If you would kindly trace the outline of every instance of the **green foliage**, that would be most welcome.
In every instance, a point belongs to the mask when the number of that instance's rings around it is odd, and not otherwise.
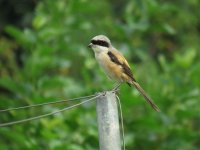
[[[0,109],[7,108],[77,97],[92,94],[99,91],[113,88],[113,83],[109,81],[102,71],[98,68],[92,51],[87,49],[90,39],[97,34],[104,34],[110,37],[114,46],[121,50],[130,62],[136,78],[158,105],[163,112],[155,113],[145,102],[136,90],[125,85],[121,86],[120,97],[124,115],[125,137],[127,150],[138,149],[144,150],[148,149],[179,150],[197,150],[200,146],[200,117],[199,113],[200,83],[199,77],[200,73],[200,56],[199,47],[200,25],[199,1],[195,0],[189,1],[160,1],[156,0],[138,1],[115,1],[63,0],[56,1],[50,0],[38,1],[33,12],[34,16],[31,22],[32,26],[21,29],[12,24],[7,24],[3,31],[12,38],[0,35]],[[0,128],[0,149],[47,149],[94,150],[98,149],[98,137],[94,102],[69,111],[50,117],[24,124],[2,128]],[[0,113],[0,123],[7,122],[54,111],[67,106],[47,106],[35,109],[19,111],[12,111],[8,113]]]

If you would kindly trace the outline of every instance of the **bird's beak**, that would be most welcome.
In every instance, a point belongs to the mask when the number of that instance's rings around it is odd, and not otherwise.
[[[91,43],[87,46],[90,48],[91,48],[93,44]]]

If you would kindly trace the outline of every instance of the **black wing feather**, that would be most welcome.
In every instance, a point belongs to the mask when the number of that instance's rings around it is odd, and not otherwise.
[[[133,76],[131,69],[129,68],[130,67],[125,64],[126,63],[121,63],[115,55],[110,51],[107,53],[110,58],[112,62],[116,63],[116,64],[121,66],[123,68],[123,72],[127,75],[134,81],[136,82],[135,78]]]

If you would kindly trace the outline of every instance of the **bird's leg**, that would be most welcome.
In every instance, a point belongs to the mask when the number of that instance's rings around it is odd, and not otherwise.
[[[121,81],[120,83],[116,83],[118,84],[111,90],[114,92],[118,91],[119,88],[121,84]]]

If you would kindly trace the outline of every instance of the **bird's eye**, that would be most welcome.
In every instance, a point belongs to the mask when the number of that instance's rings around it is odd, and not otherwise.
[[[94,44],[95,44],[95,40],[91,40],[91,43]]]
[[[92,44],[101,46],[105,47],[109,47],[109,46],[108,42],[101,40],[91,40],[91,42]]]

